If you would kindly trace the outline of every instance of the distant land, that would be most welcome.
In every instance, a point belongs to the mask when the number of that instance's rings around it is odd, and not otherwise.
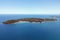
[[[60,16],[50,16],[53,18],[60,18]]]
[[[30,22],[30,23],[34,22],[38,23],[36,22],[40,22],[40,23],[49,21],[50,22],[57,21],[57,19],[47,18],[21,18],[23,19],[12,20],[8,20],[2,23],[5,24],[14,24],[20,22]]]

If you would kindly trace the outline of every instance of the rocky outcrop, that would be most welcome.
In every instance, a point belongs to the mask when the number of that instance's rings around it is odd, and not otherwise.
[[[9,24],[17,22],[17,20],[9,20],[5,22],[2,23],[6,24]]]
[[[20,19],[14,20],[9,20],[2,23],[5,24],[13,24],[17,22],[23,21],[30,22],[41,22],[39,23],[46,21],[56,21],[56,19],[48,19],[36,18],[24,18]]]

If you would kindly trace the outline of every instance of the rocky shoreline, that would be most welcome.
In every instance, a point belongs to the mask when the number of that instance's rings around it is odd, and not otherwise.
[[[45,18],[46,19],[42,18],[21,18],[23,19],[12,20],[8,20],[2,23],[5,24],[15,24],[17,22],[21,22],[19,21],[25,22],[23,21],[28,22],[32,22],[30,23],[35,22],[40,22],[41,23],[47,21],[57,21],[57,19],[51,19],[47,18],[49,19]]]

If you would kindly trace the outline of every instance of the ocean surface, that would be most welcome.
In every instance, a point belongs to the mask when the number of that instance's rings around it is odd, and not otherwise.
[[[55,22],[51,22],[37,23],[26,23],[12,24],[2,24],[2,22],[13,19],[27,18],[52,18],[49,16],[54,16],[52,15],[0,15],[0,40],[60,40],[60,22],[59,21]],[[57,14],[57,16],[58,16],[58,15]]]

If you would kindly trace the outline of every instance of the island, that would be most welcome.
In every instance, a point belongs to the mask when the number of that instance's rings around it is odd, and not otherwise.
[[[49,22],[53,21],[57,21],[57,19],[53,19],[49,18],[51,19],[47,18],[20,18],[22,19],[12,20],[8,20],[2,23],[5,24],[14,24],[18,22],[31,22],[29,23],[36,22],[37,23],[38,22],[43,23],[41,22],[51,21]]]

